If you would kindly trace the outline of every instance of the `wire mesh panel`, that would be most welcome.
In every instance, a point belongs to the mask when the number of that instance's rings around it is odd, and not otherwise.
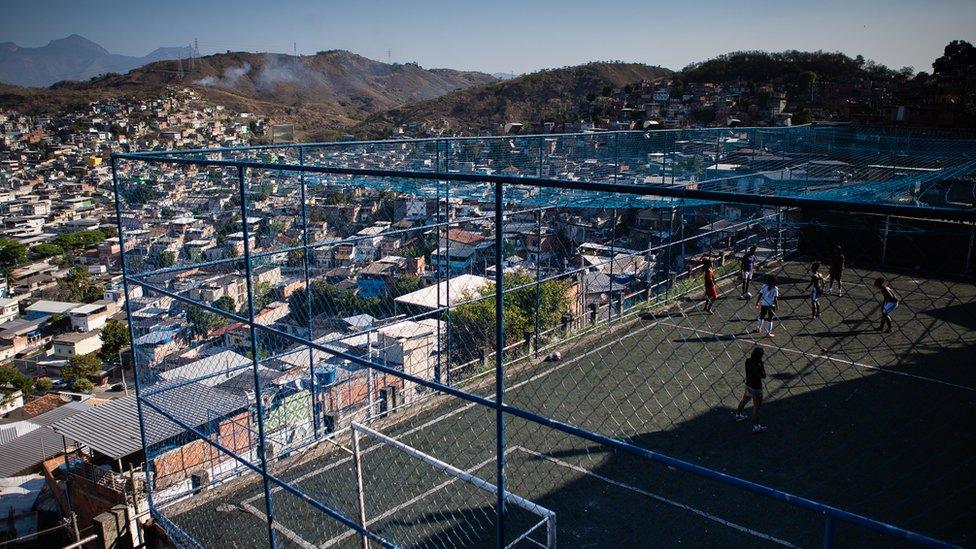
[[[909,134],[814,126],[794,128],[746,128],[340,143],[128,155],[114,159],[120,231],[152,511],[178,544],[338,546],[525,546],[547,544],[539,516],[507,500],[515,494],[550,512],[562,545],[718,544],[805,545],[840,539],[852,544],[969,542],[965,513],[973,504],[971,433],[976,383],[968,366],[975,344],[971,139],[955,134]],[[366,433],[357,458],[352,425]]]

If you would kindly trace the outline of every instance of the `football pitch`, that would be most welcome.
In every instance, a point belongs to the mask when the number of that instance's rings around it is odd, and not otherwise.
[[[973,542],[967,516],[976,502],[973,476],[972,421],[976,407],[976,287],[969,281],[859,267],[846,271],[844,296],[823,295],[821,318],[810,319],[806,263],[789,262],[776,268],[781,294],[773,338],[751,333],[757,314],[753,300],[740,300],[732,282],[725,282],[714,315],[705,314],[695,294],[671,307],[622,318],[560,346],[561,361],[512,364],[506,375],[506,403],[650,450],[962,545]],[[640,546],[819,545],[824,517],[513,416],[505,416],[507,490],[555,512],[558,544],[567,547]],[[403,546],[495,546],[495,496],[369,438],[364,438],[362,466],[366,523],[370,530]],[[435,397],[419,411],[404,410],[370,426],[399,441],[494,484],[496,471],[494,410],[453,398]],[[251,546],[267,542],[266,508],[261,483],[240,479],[162,510],[167,518],[194,538],[212,546]],[[358,516],[356,473],[346,440],[338,441],[345,449],[324,442],[311,456],[276,465],[273,473],[312,497],[354,519]],[[279,546],[362,546],[357,534],[278,487],[272,491],[276,534]],[[762,415],[770,430],[754,436],[749,421],[735,422],[732,413],[744,389],[744,360],[756,345],[764,347],[767,375]],[[526,548],[545,540],[536,515],[512,508],[506,524],[506,539]],[[879,333],[880,297],[871,282],[882,273],[903,299],[893,314],[894,332]],[[898,540],[840,524],[837,532],[846,542],[890,546]],[[472,391],[490,397],[492,382],[470,385]]]

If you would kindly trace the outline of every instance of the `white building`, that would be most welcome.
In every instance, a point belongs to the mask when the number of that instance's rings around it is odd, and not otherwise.
[[[14,299],[0,297],[0,325],[17,317],[19,312],[19,308],[18,301]]]
[[[52,354],[57,357],[69,359],[73,357],[88,354],[99,350],[102,346],[101,332],[96,331],[91,332],[71,332],[59,335],[54,338],[52,342]]]
[[[383,238],[382,233],[388,230],[390,226],[390,222],[379,222],[374,225],[363,229],[354,235],[357,240],[355,245],[356,251],[356,255],[360,260],[367,261],[371,261],[375,259],[379,249],[380,244]]]
[[[71,320],[73,330],[81,332],[87,332],[100,329],[104,327],[110,314],[107,305],[100,303],[93,303],[80,306],[69,311],[68,314]]]

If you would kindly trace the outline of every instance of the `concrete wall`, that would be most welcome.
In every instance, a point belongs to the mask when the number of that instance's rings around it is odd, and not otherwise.
[[[153,458],[154,485],[159,490],[183,481],[196,473],[208,472],[214,465],[232,458],[223,453],[204,440],[196,439],[190,442]],[[237,453],[248,454],[252,444],[256,444],[256,435],[251,433],[250,412],[245,411],[220,423],[214,438],[221,445]]]

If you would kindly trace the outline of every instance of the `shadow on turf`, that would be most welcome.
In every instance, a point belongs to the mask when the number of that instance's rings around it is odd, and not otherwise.
[[[968,331],[976,331],[976,302],[964,303],[951,306],[925,311],[922,313],[947,323],[953,324]]]
[[[971,434],[971,415],[976,405],[976,393],[880,372],[868,372],[857,378],[837,382],[835,373],[846,366],[801,361],[771,361],[767,366],[771,378],[797,382],[778,389],[762,406],[768,433],[751,435],[749,422],[735,422],[731,413],[740,395],[738,386],[729,393],[724,405],[674,424],[672,428],[625,438],[628,443],[762,484],[966,545],[973,541],[965,517],[976,502],[976,486],[970,473],[976,463],[965,442]],[[747,542],[750,546],[766,542],[663,503],[552,463],[549,472],[509,486],[510,490],[557,512],[561,546],[638,546],[652,541],[655,546],[727,546]],[[724,519],[804,546],[820,544],[824,517],[645,459],[551,431],[516,418],[507,418],[512,444],[529,446],[520,434],[545,433],[546,447],[531,448],[566,461],[583,463],[594,473],[690,506]],[[936,355],[915,356],[898,367],[906,372],[929,367],[958,368],[971,349],[955,349]],[[897,540],[845,525],[843,544],[885,547],[897,544]],[[466,538],[463,524],[421,541],[422,546]],[[495,540],[490,531],[487,539],[473,541],[466,546],[492,546]],[[490,506],[458,511],[483,517]],[[509,477],[526,477],[517,469],[509,470]],[[509,539],[521,532],[512,526]],[[423,520],[435,521],[439,515],[433,514]],[[613,434],[615,425],[601,430]]]

